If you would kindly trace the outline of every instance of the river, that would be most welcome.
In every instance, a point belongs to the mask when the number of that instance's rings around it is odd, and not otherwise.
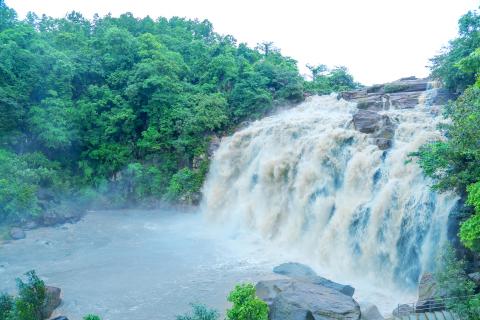
[[[237,282],[250,282],[277,277],[270,270],[280,263],[293,260],[308,263],[313,261],[292,251],[287,252],[251,234],[227,231],[221,226],[205,222],[201,214],[193,212],[187,213],[167,211],[121,210],[91,212],[76,224],[68,224],[53,228],[41,228],[27,232],[27,239],[6,243],[0,247],[0,291],[15,292],[15,278],[34,268],[46,284],[61,287],[63,302],[55,314],[67,315],[70,320],[79,320],[87,313],[99,314],[104,320],[159,319],[175,319],[175,315],[190,311],[190,303],[202,303],[224,312],[228,306],[226,297]],[[358,279],[349,279],[324,269],[321,273],[337,281],[348,281],[357,288],[355,298],[375,302],[384,313],[392,310],[398,300],[407,301],[414,299],[412,292],[403,293],[390,291],[368,282],[363,283]],[[312,265],[318,272],[321,266]]]

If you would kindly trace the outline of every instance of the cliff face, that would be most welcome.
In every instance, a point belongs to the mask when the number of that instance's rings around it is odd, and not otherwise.
[[[390,83],[375,85],[352,91],[344,92],[339,94],[338,98],[357,103],[357,111],[353,117],[353,123],[356,129],[363,133],[369,134],[373,142],[382,150],[386,150],[391,148],[395,134],[397,122],[381,111],[396,109],[411,109],[420,106],[427,106],[432,108],[428,111],[437,115],[440,109],[438,106],[444,104],[449,100],[453,98],[446,89],[440,88],[438,83],[424,79],[418,79],[414,77],[408,77]]]
[[[365,110],[377,111],[392,108],[413,108],[421,102],[427,102],[432,105],[440,105],[444,104],[449,100],[455,98],[445,89],[439,87],[439,84],[428,79],[418,79],[414,77],[407,77],[390,83],[375,85],[352,91],[341,93],[339,97],[349,101],[354,101],[358,103],[357,108]],[[425,92],[430,89],[434,89],[431,95],[425,95]],[[420,101],[423,99],[429,99],[429,101]]]

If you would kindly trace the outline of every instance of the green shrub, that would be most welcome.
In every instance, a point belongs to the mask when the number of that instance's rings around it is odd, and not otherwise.
[[[231,309],[227,310],[227,320],[268,320],[268,308],[267,304],[263,301],[256,297],[256,292],[255,288],[253,284],[242,284],[236,286],[234,290],[229,294],[228,299],[233,305]]]
[[[409,87],[409,85],[407,84],[403,84],[399,83],[395,84],[396,83],[389,83],[391,84],[386,84],[384,87],[384,92],[387,93],[392,93],[399,92],[403,91]]]
[[[215,320],[219,319],[219,314],[216,310],[210,309],[209,310],[206,306],[199,304],[192,304],[192,314],[187,314],[179,316],[176,317],[176,320]]]
[[[100,320],[102,319],[98,316],[93,314],[89,314],[85,316],[84,315],[83,320]]]

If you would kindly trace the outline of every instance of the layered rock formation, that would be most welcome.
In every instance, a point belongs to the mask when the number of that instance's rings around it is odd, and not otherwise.
[[[395,109],[404,109],[413,108],[419,104],[438,105],[444,104],[449,100],[453,98],[446,89],[438,88],[437,84],[427,79],[418,79],[414,77],[408,77],[387,84],[375,85],[357,90],[341,93],[338,97],[350,101],[357,102],[358,111],[353,118],[353,122],[356,129],[360,132],[370,134],[375,143],[381,150],[385,150],[391,147],[395,132],[396,126],[394,121],[387,116],[379,113],[384,110]]]

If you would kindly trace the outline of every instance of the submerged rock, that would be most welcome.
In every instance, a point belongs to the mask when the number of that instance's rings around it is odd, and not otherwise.
[[[290,263],[284,263],[278,266],[274,267],[273,272],[279,274],[287,276],[294,279],[300,280],[314,284],[324,286],[338,291],[342,293],[351,297],[354,293],[355,289],[349,285],[345,285],[334,282],[322,277],[317,275],[315,271],[308,266],[300,263],[288,262]]]
[[[14,228],[11,228],[9,233],[10,237],[14,240],[18,240],[23,239],[27,236],[26,235],[23,229],[16,227],[12,227]]]
[[[53,320],[69,320],[67,317],[63,316],[59,316],[52,319]]]
[[[57,287],[50,286],[46,286],[46,297],[45,302],[42,308],[42,315],[44,319],[48,319],[52,314],[55,309],[61,304],[61,299],[60,295],[61,293],[61,289]]]
[[[360,319],[360,307],[352,298],[333,289],[320,285],[293,279],[285,279],[283,280],[278,280],[260,281],[256,286],[257,296],[268,304],[270,310],[269,315],[269,320],[305,320],[316,319],[320,320],[337,319]]]

